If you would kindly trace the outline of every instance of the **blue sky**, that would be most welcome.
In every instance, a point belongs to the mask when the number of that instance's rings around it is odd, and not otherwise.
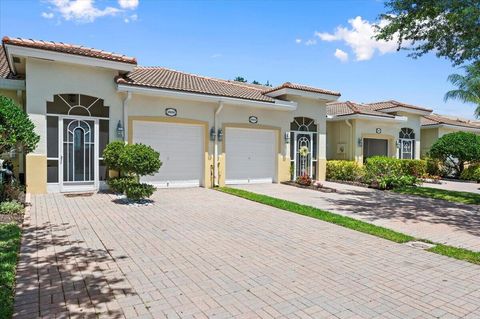
[[[415,60],[408,57],[406,52],[397,52],[392,43],[380,43],[370,40],[371,25],[384,10],[383,1],[367,0],[289,1],[208,1],[92,0],[1,0],[0,5],[0,35],[68,42],[135,56],[140,65],[156,65],[207,76],[229,79],[239,75],[250,81],[270,82],[274,85],[289,81],[341,91],[343,100],[369,102],[390,99],[432,108],[438,113],[473,118],[474,106],[463,104],[459,101],[443,102],[443,94],[453,87],[445,80],[449,74],[461,71],[452,67],[449,61],[438,58],[431,54]]]

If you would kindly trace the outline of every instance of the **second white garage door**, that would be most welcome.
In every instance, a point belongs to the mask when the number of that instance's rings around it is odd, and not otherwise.
[[[274,180],[276,164],[276,136],[275,132],[271,130],[255,129],[227,128],[225,134],[226,177],[225,182],[229,184],[264,183],[272,183]]]
[[[189,187],[200,186],[203,177],[204,157],[204,131],[203,126],[172,123],[141,121],[133,121],[133,130],[132,134],[134,143],[141,143],[149,145],[160,153],[160,158],[163,163],[158,173],[153,176],[142,177],[142,181],[153,184],[158,187]]]

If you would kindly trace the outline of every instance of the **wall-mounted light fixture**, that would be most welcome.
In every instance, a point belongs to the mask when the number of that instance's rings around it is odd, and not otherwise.
[[[215,141],[216,134],[215,129],[214,127],[211,127],[210,132],[210,141]]]
[[[116,130],[117,132],[117,137],[122,138],[124,137],[124,128],[121,121],[119,120],[117,124]]]
[[[223,138],[223,131],[220,127],[217,132],[217,140],[220,142],[222,142]]]
[[[358,147],[363,147],[363,138],[358,138],[357,143]]]
[[[285,143],[288,144],[290,143],[290,132],[285,132],[284,139],[285,137]]]

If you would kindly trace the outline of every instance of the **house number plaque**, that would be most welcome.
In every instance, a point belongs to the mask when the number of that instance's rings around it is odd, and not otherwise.
[[[250,116],[249,118],[249,122],[253,124],[257,124],[258,122],[258,118],[255,116]]]
[[[166,108],[165,110],[165,114],[170,117],[175,117],[177,114],[177,110],[174,108]]]

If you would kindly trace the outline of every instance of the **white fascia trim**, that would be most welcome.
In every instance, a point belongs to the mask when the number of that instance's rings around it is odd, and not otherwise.
[[[0,79],[0,89],[13,90],[25,90],[26,86],[25,84],[25,80],[5,79]]]
[[[306,98],[316,99],[323,100],[330,102],[337,101],[340,97],[336,95],[325,94],[321,93],[311,92],[295,89],[287,88],[283,88],[266,94],[265,95],[272,97],[276,97],[284,95],[289,95],[300,96]]]
[[[413,114],[422,115],[429,115],[433,112],[432,111],[416,110],[416,109],[401,107],[391,107],[393,108],[389,108],[378,110],[376,111],[381,112],[387,113],[394,112],[401,112]]]
[[[476,132],[480,132],[480,128],[473,128],[461,126],[445,124],[438,124],[434,125],[427,125],[421,126],[421,129],[438,128],[444,127],[447,128],[456,129],[460,131],[467,131]]]
[[[358,114],[352,114],[354,115],[338,116],[327,116],[327,121],[333,122],[334,121],[341,121],[353,119],[375,120],[375,121],[396,122],[405,122],[408,120],[407,117],[400,116],[396,116],[393,118],[370,115]]]
[[[217,103],[222,102],[225,104],[236,105],[240,105],[252,107],[285,111],[293,111],[297,109],[297,102],[277,100],[273,103],[235,98],[219,96],[204,94],[185,92],[180,91],[163,89],[134,86],[121,84],[117,84],[117,91],[122,92],[130,92],[137,94],[149,95],[167,97],[171,98],[184,99],[207,102],[212,102]]]
[[[131,71],[137,66],[134,64],[112,61],[96,58],[58,52],[39,49],[18,46],[6,44],[7,54],[10,64],[13,65],[12,56],[14,55],[49,60],[95,67],[100,67],[127,72]]]

